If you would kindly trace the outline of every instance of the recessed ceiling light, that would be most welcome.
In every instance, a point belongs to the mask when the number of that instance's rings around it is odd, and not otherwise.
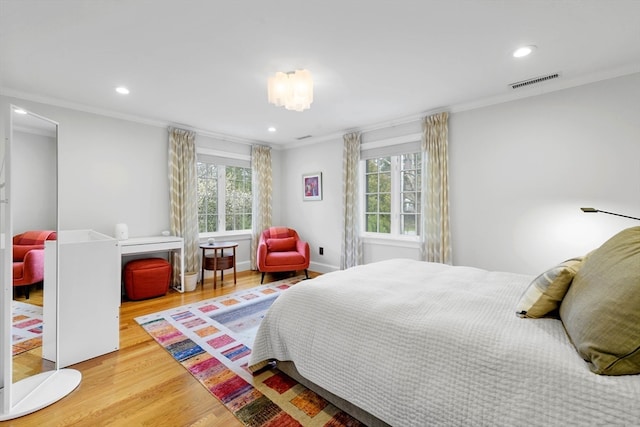
[[[268,128],[268,131],[271,132],[275,132],[276,130],[276,128],[272,126]]]
[[[14,112],[18,114],[22,114],[23,115],[27,114],[27,111],[21,108],[14,108]]]
[[[120,86],[115,89],[117,93],[124,95],[128,95],[130,93],[129,89],[123,86]]]
[[[523,46],[516,49],[513,53],[513,57],[518,58],[525,57],[531,54],[536,48],[537,47],[533,45],[529,45],[527,46]]]

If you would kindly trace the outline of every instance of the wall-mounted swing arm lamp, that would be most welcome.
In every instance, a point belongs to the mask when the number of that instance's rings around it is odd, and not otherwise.
[[[598,212],[628,218],[640,221],[640,218],[625,215],[606,211],[600,210],[594,208],[586,207],[582,207],[581,210],[586,213],[598,213]]]

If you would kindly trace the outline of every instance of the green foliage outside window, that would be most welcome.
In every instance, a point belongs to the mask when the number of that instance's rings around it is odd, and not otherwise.
[[[216,232],[218,223],[218,190],[217,192],[218,181],[217,177],[218,171],[216,165],[197,162],[198,184],[197,192],[198,202],[198,213],[199,233],[212,232]]]
[[[225,172],[226,179],[225,182],[226,189],[225,208],[226,230],[244,230],[251,229],[251,216],[252,204],[251,181],[251,169],[247,168],[227,166]]]
[[[414,235],[420,235],[421,187],[421,176],[422,158],[421,153],[412,153],[399,156],[392,156],[369,159],[365,160],[365,226],[367,232],[376,233]],[[392,221],[395,216],[399,221]]]
[[[366,210],[365,214],[366,222],[366,232],[391,233],[391,157],[384,157],[382,158],[370,159],[366,160],[366,170],[365,174],[366,186],[365,194],[366,202]]]
[[[400,163],[400,168],[402,188],[401,189],[401,219],[400,228],[401,234],[416,235],[420,235],[419,224],[420,226],[421,197],[421,168],[422,156],[418,153],[401,155]]]
[[[251,168],[227,166],[198,162],[197,166],[198,178],[198,210],[199,232],[204,233],[221,231],[250,230],[252,226],[252,215]],[[223,184],[224,194],[220,191]],[[219,206],[224,206],[224,210],[220,210]]]

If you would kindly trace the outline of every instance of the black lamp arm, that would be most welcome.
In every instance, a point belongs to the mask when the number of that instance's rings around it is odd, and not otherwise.
[[[640,218],[630,216],[611,212],[600,210],[593,208],[581,208],[582,211],[586,213],[595,213],[599,212],[617,216],[628,218],[640,221]]]

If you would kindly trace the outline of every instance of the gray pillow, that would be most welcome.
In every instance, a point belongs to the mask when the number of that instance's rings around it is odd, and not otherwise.
[[[588,362],[591,370],[597,374],[610,375],[640,374],[640,227],[634,227],[622,231],[614,236],[593,252],[584,260],[560,306],[560,317],[569,336],[581,357]]]

